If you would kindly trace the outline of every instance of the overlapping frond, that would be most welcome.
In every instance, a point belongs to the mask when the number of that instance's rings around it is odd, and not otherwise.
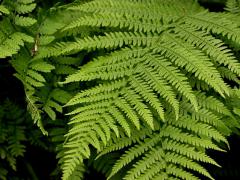
[[[216,143],[224,143],[228,145],[226,138],[234,129],[231,124],[237,124],[234,116],[240,114],[238,108],[227,109],[223,99],[232,95],[231,85],[239,85],[240,65],[235,53],[231,48],[232,44],[240,45],[239,23],[232,18],[237,11],[234,7],[237,1],[228,1],[227,6],[232,15],[225,13],[214,13],[204,10],[196,1],[182,0],[120,0],[105,0],[77,1],[71,4],[50,9],[45,16],[36,21],[31,14],[36,7],[36,3],[32,0],[20,0],[13,2],[6,0],[4,5],[0,5],[0,12],[5,18],[0,23],[0,58],[13,56],[11,62],[16,71],[16,76],[24,84],[29,110],[33,118],[44,134],[47,134],[40,119],[43,111],[54,121],[57,117],[57,112],[62,113],[63,103],[69,110],[69,129],[59,160],[63,170],[63,180],[83,178],[84,160],[90,158],[93,149],[97,150],[97,157],[103,156],[118,150],[122,150],[123,154],[116,162],[110,174],[108,169],[102,167],[110,179],[120,171],[125,171],[123,179],[198,179],[197,175],[201,174],[211,179],[211,175],[199,164],[206,163],[219,165],[205,154],[206,149],[223,150]],[[218,99],[209,95],[222,95]],[[206,93],[196,92],[197,89]],[[27,29],[34,26],[33,30]]]
[[[235,14],[240,13],[240,4],[239,0],[227,0],[226,7],[225,9],[230,12]]]
[[[2,5],[1,4],[0,12],[1,12],[8,15],[8,17],[0,21],[0,58],[10,57],[11,56],[19,52],[20,48],[26,43],[32,43],[34,42],[34,38],[20,30],[15,30],[19,27],[24,26],[22,27],[31,26],[36,23],[35,19],[31,17],[27,17],[28,13],[32,12],[35,8],[37,4],[32,1],[33,2],[27,2],[21,1],[15,2],[5,1],[6,7]],[[12,20],[15,23],[11,23]]]
[[[59,67],[59,74],[69,75],[60,85],[91,83],[85,90],[78,88],[80,92],[75,95],[66,105],[72,110],[68,115],[72,117],[69,123],[70,129],[66,136],[67,140],[65,145],[66,153],[62,159],[63,179],[68,179],[78,165],[83,163],[84,159],[90,157],[92,146],[100,152],[112,141],[112,136],[121,137],[121,133],[130,138],[134,137],[133,129],[142,131],[148,127],[154,134],[128,152],[135,154],[134,148],[138,148],[140,152],[149,152],[142,162],[149,161],[149,165],[144,166],[143,172],[139,172],[127,178],[142,178],[151,179],[163,177],[163,179],[178,177],[183,179],[187,177],[197,179],[192,173],[192,170],[211,178],[207,171],[194,161],[200,161],[214,163],[204,155],[205,151],[200,149],[211,149],[221,150],[211,141],[222,141],[227,144],[225,137],[231,133],[231,129],[219,115],[223,115],[233,119],[231,112],[223,105],[221,101],[195,92],[196,89],[214,94],[219,94],[224,98],[230,96],[230,89],[229,80],[239,85],[240,65],[235,55],[226,43],[240,43],[239,30],[238,24],[226,14],[221,14],[204,11],[195,1],[160,1],[154,0],[148,1],[126,0],[122,1],[106,0],[95,0],[80,3],[76,2],[68,6],[67,11],[78,14],[72,18],[69,24],[59,23],[52,32],[42,29],[46,34],[71,37],[74,33],[74,39],[62,41],[54,40],[40,46],[39,52],[34,59],[53,58],[56,63],[56,71]],[[94,53],[94,58],[90,57],[90,61],[81,66],[76,70],[76,57],[80,53]],[[144,150],[143,144],[157,135],[160,139],[151,150]],[[151,159],[153,153],[172,151],[165,155],[159,155]],[[170,150],[170,146],[182,149],[178,155],[174,154],[175,150]],[[79,32],[94,28],[98,30],[83,34]],[[185,148],[191,150],[192,155],[183,154]],[[127,162],[119,165],[113,172],[121,169]],[[126,146],[120,143],[121,147],[112,147],[118,150]],[[133,160],[136,155],[130,155]],[[163,162],[157,161],[164,158]],[[185,168],[190,169],[189,173]],[[168,112],[172,112],[171,117]],[[222,136],[219,132],[223,132]]]
[[[181,115],[179,120],[172,119],[172,113],[168,114],[166,118],[166,122],[157,130],[152,133],[142,132],[129,138],[123,137],[115,141],[110,142],[106,148],[105,147],[98,157],[105,156],[109,153],[123,149],[125,146],[125,152],[115,163],[108,177],[110,179],[124,167],[126,171],[121,179],[173,179],[177,178],[184,179],[198,179],[195,173],[191,173],[194,171],[203,175],[211,179],[213,179],[206,169],[201,166],[198,162],[208,163],[219,166],[215,161],[206,154],[205,150],[209,148],[222,151],[215,143],[216,141],[228,143],[226,139],[220,132],[223,132],[219,128],[220,126],[228,128],[220,119],[226,115],[220,114],[216,115],[214,111],[211,107],[201,108],[198,112],[189,110],[188,107],[193,105],[182,101],[181,106],[183,107]],[[198,116],[194,113],[198,113],[201,111],[208,111],[211,117]],[[206,98],[203,94],[199,94],[201,98],[206,99]],[[211,98],[204,101],[210,103],[211,103]],[[215,116],[215,120],[209,120]],[[216,103],[219,100],[215,99]]]
[[[22,123],[25,119],[24,118],[24,114],[25,112],[15,104],[8,100],[6,100],[2,102],[1,101],[0,108],[0,155],[1,165],[6,163],[1,163],[5,161],[9,165],[10,169],[17,170],[17,158],[24,155],[26,148],[25,142],[26,140],[26,134],[25,129]],[[6,179],[9,169],[3,166],[0,166],[1,176],[0,176],[2,179]],[[5,169],[5,174],[4,172]]]

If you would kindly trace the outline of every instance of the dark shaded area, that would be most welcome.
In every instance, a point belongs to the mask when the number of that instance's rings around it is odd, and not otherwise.
[[[50,178],[50,175],[54,170],[56,168],[57,162],[55,153],[50,152],[35,146],[33,146],[29,144],[28,146],[27,144],[27,149],[24,158],[19,158],[17,164],[17,172],[10,172],[9,177],[16,177],[16,180],[54,180],[55,178],[54,179]]]
[[[224,11],[224,7],[225,7],[226,0],[199,0],[198,3],[199,1],[200,5],[207,9],[209,9],[209,11],[216,12],[220,12]]]
[[[91,167],[89,168],[88,168],[87,172],[85,174],[85,180],[106,180],[106,177],[102,174],[97,171]]]
[[[27,145],[27,150],[25,155],[25,159],[32,167],[32,168],[39,180],[45,180],[51,179],[50,176],[50,175],[54,170],[55,169],[57,164],[56,155],[55,153],[51,152],[48,151],[38,147],[29,145],[28,147]]]
[[[218,180],[225,179],[231,180],[240,179],[240,163],[239,165],[240,159],[240,147],[239,145],[240,141],[240,137],[236,135],[233,135],[228,138],[230,148],[231,149],[226,151],[228,152],[209,151],[209,156],[216,160],[221,167],[222,165],[222,168],[220,168],[213,166],[209,166],[207,167],[209,171],[214,178]]]
[[[0,91],[0,101],[4,101],[5,99],[9,99],[18,104],[19,104],[23,105],[25,102],[24,98],[25,96],[23,88],[23,84],[16,78],[14,76],[15,71],[13,67],[9,64],[9,60],[8,62],[7,59],[1,61],[0,70],[0,84],[1,82]]]

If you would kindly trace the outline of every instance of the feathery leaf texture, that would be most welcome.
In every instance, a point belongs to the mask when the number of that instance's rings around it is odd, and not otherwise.
[[[13,3],[8,1],[6,2],[7,6],[9,3],[9,9],[5,8],[5,6],[1,5],[0,6],[0,13],[3,13],[9,16],[0,21],[0,58],[4,58],[9,57],[19,52],[21,47],[27,42],[28,43],[32,43],[34,42],[34,38],[30,36],[23,31],[16,31],[16,26],[22,26],[24,27],[31,26],[37,22],[37,20],[31,17],[27,17],[28,13],[32,12],[35,8],[36,4],[29,1],[18,1]],[[15,23],[11,24],[11,22],[12,21]]]
[[[139,166],[138,171],[126,175],[126,179],[157,179],[161,177],[164,179],[177,177],[181,179],[187,178],[198,179],[185,169],[195,171],[212,179],[208,172],[196,162],[200,161],[217,164],[205,155],[205,149],[211,148],[217,150],[222,150],[211,140],[227,142],[225,138],[231,131],[220,115],[233,118],[232,114],[220,101],[202,93],[196,93],[196,89],[217,94],[223,98],[230,97],[230,86],[226,79],[239,84],[240,64],[227,43],[233,43],[240,44],[239,25],[228,14],[208,12],[194,1],[180,1],[132,0],[115,1],[111,0],[94,0],[81,3],[75,2],[66,9],[80,14],[63,26],[59,24],[57,29],[46,34],[58,34],[66,36],[93,28],[99,29],[100,33],[91,33],[84,35],[74,36],[74,40],[64,41],[54,41],[40,47],[35,59],[71,57],[83,52],[101,52],[77,70],[67,71],[69,75],[60,85],[91,82],[95,84],[79,92],[65,105],[73,111],[67,114],[71,116],[69,131],[66,135],[65,154],[62,159],[63,179],[69,179],[75,168],[91,155],[91,145],[100,153],[106,145],[119,149],[123,148],[123,144],[118,148],[111,144],[112,137],[121,138],[121,133],[130,138],[134,137],[133,129],[142,131],[147,128],[154,133],[147,139],[129,150],[132,160],[128,159],[121,161],[113,168],[112,175],[140,155],[133,153],[148,152]],[[158,141],[152,145],[147,145],[155,137],[159,137]],[[184,149],[188,149],[192,154],[184,154]],[[188,116],[184,111],[183,107],[192,115]],[[173,112],[170,118],[168,112]],[[209,100],[213,100],[212,105]]]
[[[63,113],[62,104],[68,110],[69,124],[69,129],[65,136],[65,141],[61,147],[62,151],[58,155],[63,172],[62,180],[75,179],[82,179],[85,169],[85,159],[91,159],[94,150],[98,159],[108,156],[113,158],[105,168],[101,162],[98,169],[105,172],[108,179],[113,178],[121,173],[123,179],[199,179],[198,175],[214,179],[201,164],[208,163],[219,166],[215,161],[206,154],[207,148],[223,152],[229,147],[226,137],[236,130],[239,125],[236,118],[240,115],[239,109],[227,100],[236,97],[235,104],[240,97],[237,91],[232,90],[233,85],[239,85],[240,65],[237,55],[233,47],[240,47],[240,25],[237,19],[238,7],[238,1],[229,0],[227,4],[227,13],[218,13],[210,12],[203,8],[195,0],[104,0],[78,1],[62,6],[51,8],[45,17],[35,20],[31,12],[35,9],[36,3],[32,0],[19,0],[14,3],[15,10],[5,5],[0,5],[0,12],[4,17],[0,24],[0,58],[12,57],[11,63],[16,70],[15,76],[24,84],[29,110],[33,118],[44,134],[48,133],[44,128],[41,116],[44,111],[52,120],[56,120],[58,113]],[[34,27],[32,31],[27,31],[28,27]],[[29,50],[30,46],[34,47],[31,54]],[[120,154],[120,158],[116,158],[116,154]]]
[[[166,179],[173,178],[188,179],[191,177],[194,179],[198,179],[195,175],[189,172],[195,171],[211,179],[213,179],[206,169],[197,163],[201,162],[208,163],[218,166],[221,166],[206,154],[206,149],[212,149],[220,151],[224,151],[215,144],[213,140],[227,143],[226,138],[219,132],[222,132],[218,128],[219,124],[220,124],[226,127],[220,120],[218,125],[218,120],[214,121],[214,123],[207,121],[205,117],[193,117],[195,112],[191,113],[187,108],[184,108],[178,121],[174,119],[173,113],[167,114],[166,121],[159,129],[151,133],[147,132],[149,131],[133,134],[130,138],[124,137],[111,141],[102,151],[97,158],[106,156],[119,150],[125,149],[123,154],[120,158],[116,160],[111,172],[108,176],[108,180],[125,167],[126,168],[123,179],[129,180],[132,179],[154,179],[157,177],[160,179]],[[193,106],[186,101],[181,103],[182,107]],[[170,170],[173,166],[179,174]],[[199,111],[204,110],[203,104]],[[208,108],[208,111],[213,113],[214,111]],[[220,119],[222,115],[219,115],[215,117]],[[204,98],[207,98],[202,94],[200,95]],[[208,104],[212,101],[207,100]],[[210,121],[211,118],[207,117]],[[185,174],[184,177],[181,175]]]

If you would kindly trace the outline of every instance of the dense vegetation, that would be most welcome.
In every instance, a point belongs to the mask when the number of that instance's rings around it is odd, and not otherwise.
[[[174,179],[213,179],[226,176],[238,177],[237,166],[222,161],[219,157],[230,152],[233,146],[232,139],[239,139],[240,115],[240,53],[240,0],[216,1],[172,0],[78,0],[74,1],[12,0],[2,0],[0,6],[0,79],[1,83],[0,112],[0,179],[61,179],[65,180],[92,179],[94,175],[113,180],[122,179],[130,180],[141,179],[147,180]],[[47,166],[45,171],[39,170]]]

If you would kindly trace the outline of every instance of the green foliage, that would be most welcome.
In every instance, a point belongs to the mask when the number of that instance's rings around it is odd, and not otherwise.
[[[226,10],[232,13],[239,13],[240,11],[240,1],[238,0],[228,0],[226,6]]]
[[[202,176],[213,180],[213,178],[203,164],[209,164],[220,166],[217,162],[207,155],[207,150],[226,151],[230,148],[227,139],[232,133],[239,133],[239,106],[240,94],[238,89],[240,72],[239,53],[240,41],[239,6],[238,1],[229,0],[226,5],[227,12],[210,12],[201,6],[197,1],[181,0],[118,0],[102,0],[78,1],[68,4],[57,4],[49,9],[39,6],[32,0],[21,0],[15,1],[5,0],[0,6],[2,18],[0,22],[0,57],[4,60],[10,59],[10,64],[16,71],[15,76],[23,83],[27,106],[33,120],[38,126],[44,135],[49,135],[43,124],[53,124],[55,129],[49,131],[52,138],[57,147],[59,162],[63,172],[62,179],[83,179],[87,165],[86,160],[90,159],[94,167],[105,174],[108,179],[198,179]],[[65,120],[64,113],[69,120],[66,128]],[[58,127],[59,121],[64,124]],[[12,140],[13,146],[18,143]]]
[[[16,163],[17,159],[19,156],[23,156],[25,151],[25,145],[22,143],[26,141],[25,131],[25,127],[21,124],[24,120],[24,111],[18,107],[13,103],[9,101],[6,101],[0,104],[0,157],[0,161],[4,163],[0,163],[0,179],[6,179],[9,167],[16,171],[17,167]]]

